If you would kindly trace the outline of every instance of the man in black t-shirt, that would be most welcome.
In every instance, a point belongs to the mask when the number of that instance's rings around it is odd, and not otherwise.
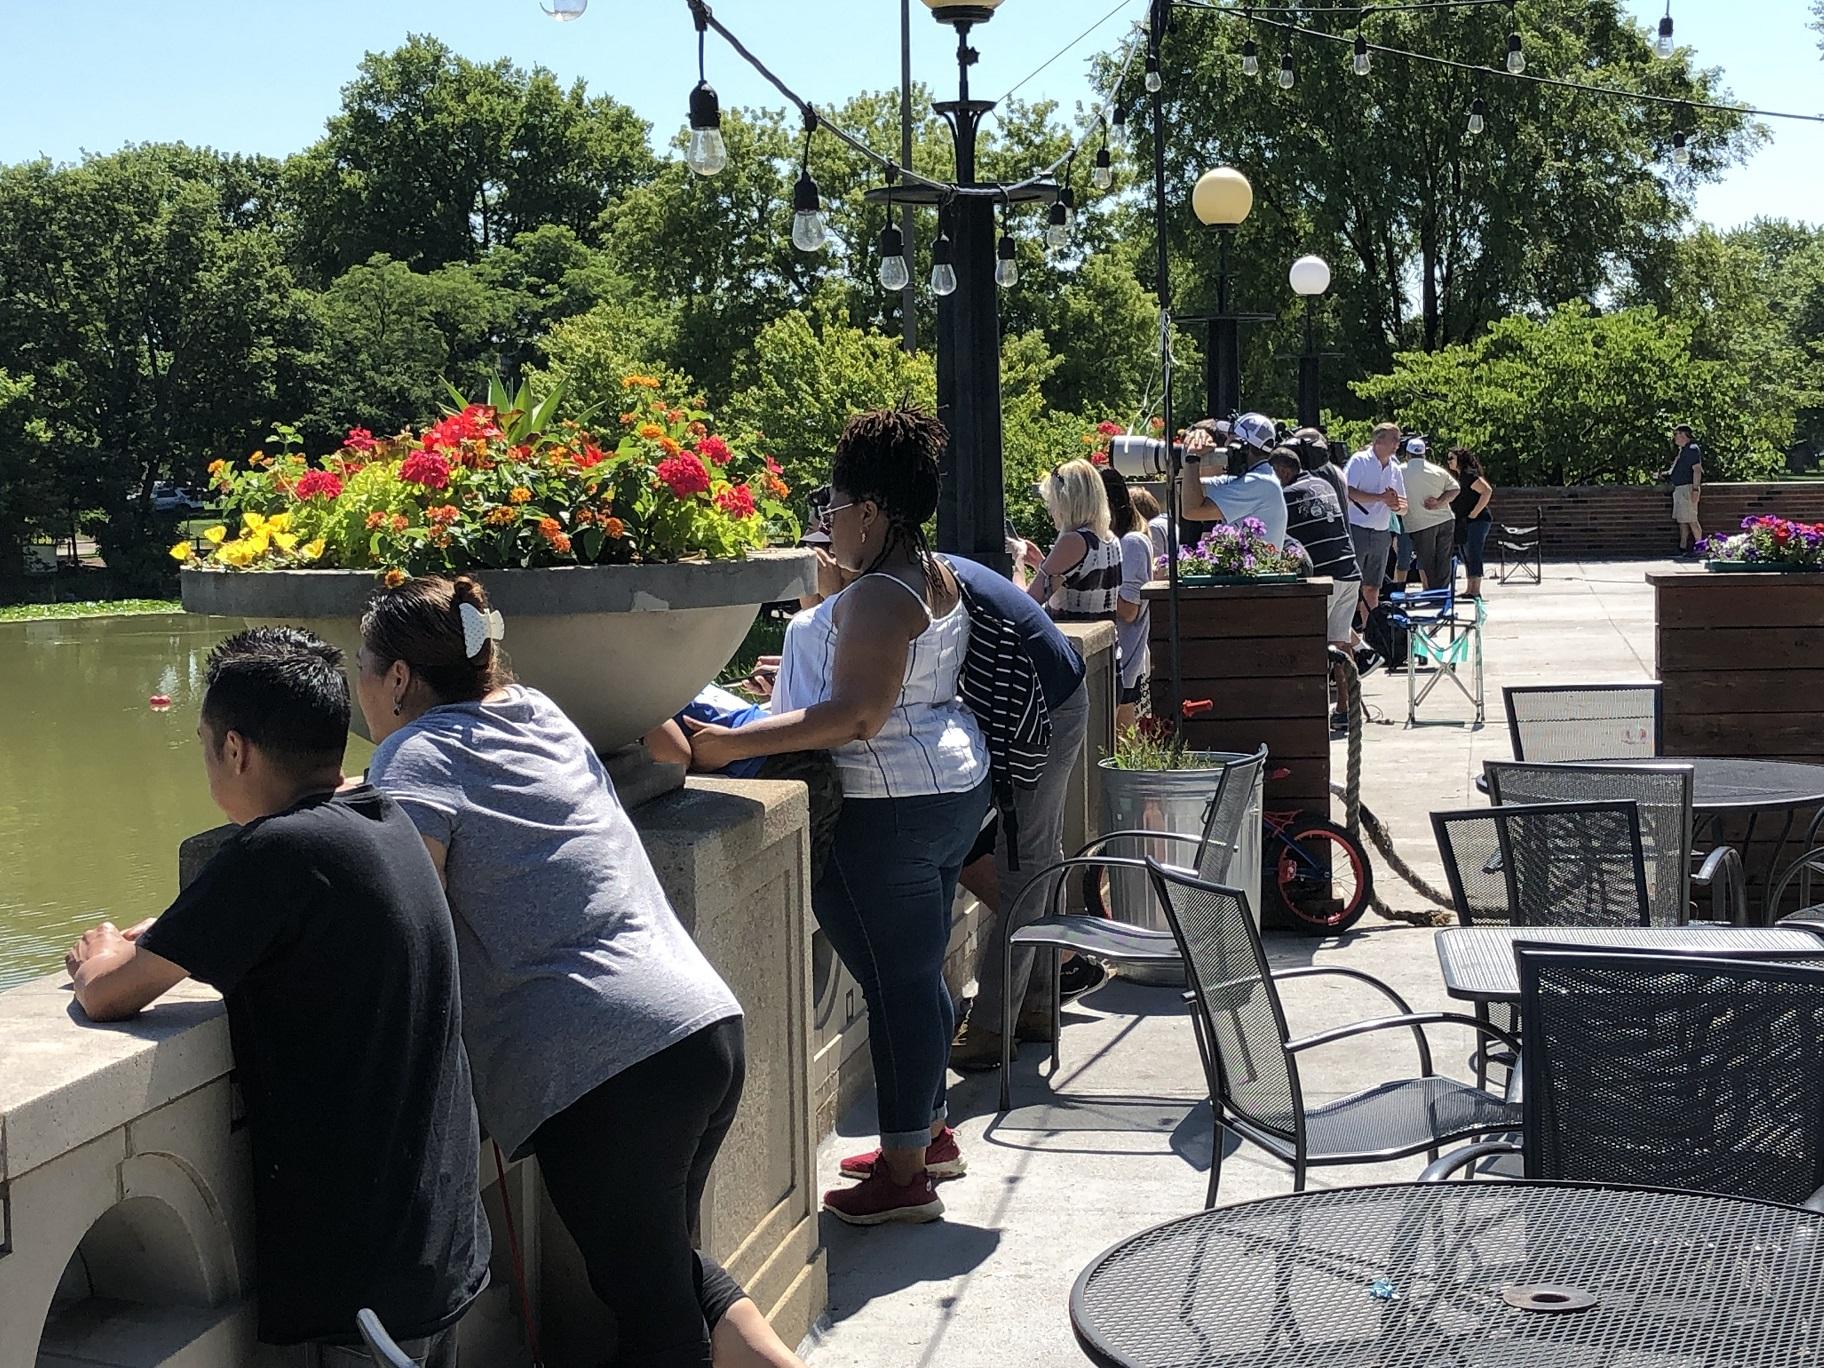
[[[415,1361],[441,1366],[455,1364],[455,1323],[486,1284],[490,1234],[477,1200],[478,1140],[460,1021],[454,932],[439,876],[412,822],[394,802],[366,784],[347,786],[341,772],[350,710],[340,652],[307,632],[272,627],[244,630],[212,651],[198,732],[212,797],[239,829],[163,915],[122,932],[107,922],[83,935],[66,957],[81,1008],[96,1022],[129,1018],[188,976],[224,994],[239,1085],[246,1102],[253,1161],[260,1340],[298,1346],[306,1364],[370,1363],[356,1345],[355,1312],[371,1307]]]
[[[1696,546],[1704,537],[1699,510],[1703,477],[1703,452],[1695,441],[1690,425],[1680,424],[1673,429],[1673,441],[1676,449],[1673,464],[1665,474],[1671,483],[1673,518],[1679,529],[1681,553],[1695,554]]]

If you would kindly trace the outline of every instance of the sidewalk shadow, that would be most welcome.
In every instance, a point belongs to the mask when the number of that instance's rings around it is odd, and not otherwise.
[[[976,1270],[992,1256],[1001,1242],[1002,1232],[969,1225],[950,1218],[918,1226],[882,1228],[855,1228],[824,1212],[821,1227],[829,1268],[829,1317],[833,1324],[855,1314],[877,1298],[893,1296],[923,1284],[944,1284]],[[956,1299],[947,1294],[935,1303],[946,1306]]]

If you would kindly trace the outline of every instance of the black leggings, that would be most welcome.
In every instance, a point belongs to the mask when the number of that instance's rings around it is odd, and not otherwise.
[[[738,1017],[707,1027],[607,1080],[540,1126],[531,1139],[552,1204],[581,1251],[592,1288],[612,1314],[613,1334],[603,1362],[617,1368],[708,1368],[712,1327],[743,1293],[723,1269],[697,1250],[700,1203],[711,1166],[735,1116],[745,1077],[743,1025]]]

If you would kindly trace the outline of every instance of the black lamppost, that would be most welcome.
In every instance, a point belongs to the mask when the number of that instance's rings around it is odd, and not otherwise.
[[[950,437],[938,514],[937,541],[939,550],[960,554],[1007,572],[1000,378],[1000,352],[995,215],[997,205],[1056,200],[1058,189],[1052,183],[1003,188],[977,180],[976,155],[980,124],[995,102],[970,98],[969,72],[979,56],[968,40],[974,26],[989,21],[1002,0],[922,0],[938,21],[954,26],[958,37],[959,98],[934,104],[953,134],[957,185],[970,193],[951,195],[924,185],[894,185],[868,192],[868,199],[893,205],[920,204],[939,208],[939,239],[934,248],[934,275],[946,264],[948,292],[939,291],[937,338],[938,405]],[[1012,284],[1018,274],[1003,267],[1000,276]]]
[[[1201,224],[1219,233],[1216,313],[1206,315],[1178,316],[1184,322],[1203,322],[1206,326],[1206,416],[1225,419],[1241,407],[1241,354],[1238,326],[1243,322],[1271,320],[1275,315],[1234,312],[1232,297],[1231,249],[1235,233],[1252,208],[1253,192],[1245,176],[1233,167],[1220,167],[1201,176],[1192,193],[1192,208]]]
[[[1332,274],[1326,262],[1313,254],[1296,259],[1289,270],[1289,282],[1293,291],[1304,300],[1305,326],[1305,347],[1299,363],[1298,420],[1301,427],[1317,427],[1321,418],[1320,391],[1320,354],[1317,349],[1316,330],[1317,299],[1328,290]]]

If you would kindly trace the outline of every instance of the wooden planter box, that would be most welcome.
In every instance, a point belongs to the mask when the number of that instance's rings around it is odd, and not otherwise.
[[[1288,769],[1287,778],[1267,780],[1265,797],[1269,808],[1294,809],[1327,815],[1329,809],[1330,753],[1328,719],[1327,606],[1332,580],[1321,578],[1289,583],[1180,587],[1180,630],[1183,698],[1212,700],[1213,710],[1186,723],[1187,744],[1197,749],[1250,753],[1264,743],[1269,749],[1268,770]],[[1169,715],[1173,712],[1169,589],[1159,580],[1143,591],[1150,605],[1151,699],[1155,714]]]

